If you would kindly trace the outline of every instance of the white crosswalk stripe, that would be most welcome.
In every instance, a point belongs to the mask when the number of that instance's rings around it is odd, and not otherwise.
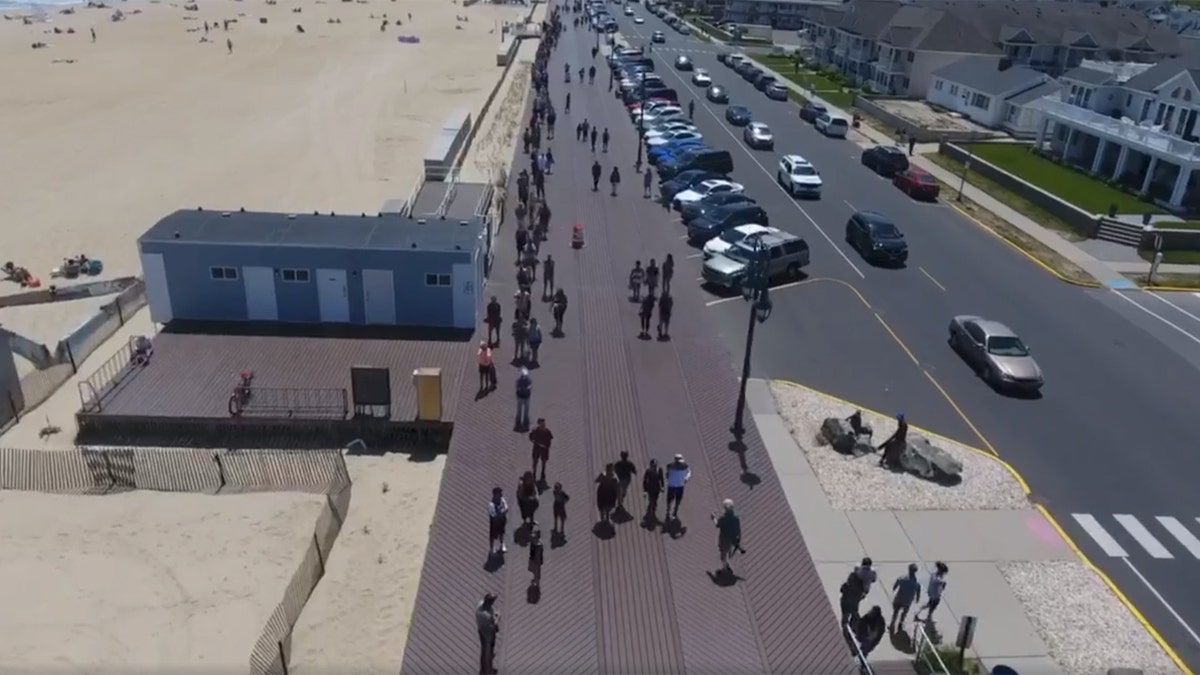
[[[1200,518],[1182,519],[1170,516],[1157,516],[1145,519],[1146,523],[1136,516],[1129,514],[1115,514],[1098,517],[1091,514],[1076,513],[1071,515],[1075,521],[1107,556],[1117,558],[1133,558],[1143,554],[1158,560],[1174,560],[1181,549],[1188,554],[1181,557],[1200,560]],[[1102,519],[1110,519],[1119,526],[1115,529],[1102,523]]]

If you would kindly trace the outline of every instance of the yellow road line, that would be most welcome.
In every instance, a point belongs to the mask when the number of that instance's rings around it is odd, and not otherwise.
[[[923,274],[935,285],[944,292],[946,291],[946,288],[939,282],[926,270],[922,267],[918,267],[922,274]]]
[[[923,373],[976,436],[988,451],[994,456],[999,457],[999,454],[994,447],[968,417],[955,401],[949,394],[928,371],[922,370]]]
[[[884,319],[875,311],[874,315],[885,330],[901,348],[915,365],[920,369],[920,363],[911,350],[907,346],[898,336]]]

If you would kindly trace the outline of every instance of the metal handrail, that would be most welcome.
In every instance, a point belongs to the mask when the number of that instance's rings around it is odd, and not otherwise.
[[[915,651],[916,659],[923,659],[927,661],[927,664],[934,673],[939,673],[943,675],[950,675],[950,671],[942,659],[937,651],[935,643],[931,640],[921,624],[914,622],[915,636]],[[929,652],[940,669],[936,670],[933,668],[933,664],[929,664],[924,654],[927,645]]]
[[[346,419],[349,415],[349,398],[346,390],[341,388],[287,388],[245,387],[237,386],[229,397],[229,412],[232,417],[276,417],[296,419]]]
[[[457,167],[451,169],[447,177],[446,182],[447,186],[442,200],[435,214],[440,218],[445,218],[449,208],[457,192],[460,171]]]
[[[858,664],[861,675],[874,675],[871,667],[864,652],[851,627],[849,620],[842,625],[845,636],[852,646],[855,654],[855,659]]]
[[[425,172],[423,163],[420,168],[420,172],[408,197],[403,207],[401,217],[406,217],[411,218],[413,215],[412,210],[418,195],[425,181]]]
[[[82,413],[98,412],[102,409],[103,401],[115,388],[138,368],[145,364],[134,364],[134,357],[136,353],[136,337],[132,337],[117,352],[86,378],[77,384],[77,389],[80,395]]]

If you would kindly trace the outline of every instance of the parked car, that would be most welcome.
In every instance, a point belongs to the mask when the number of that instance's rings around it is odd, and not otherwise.
[[[757,90],[765,92],[767,87],[776,82],[776,78],[770,75],[762,74],[757,77],[754,82],[754,85]]]
[[[774,148],[774,141],[773,134],[769,128],[765,123],[757,122],[752,122],[745,127],[743,134],[744,142],[750,147],[754,149],[761,149],[770,150]]]
[[[691,71],[695,67],[692,61],[687,55],[679,55],[674,62],[674,66],[677,70],[686,71]]]
[[[737,67],[747,58],[744,54],[737,53],[737,54],[729,54],[723,62],[727,66],[736,71]]]
[[[716,57],[718,62],[722,64],[726,64],[728,57],[732,54],[729,52],[719,52]]]
[[[634,10],[631,5],[627,5],[624,9],[624,15],[630,17],[634,16]]]
[[[734,126],[746,126],[751,122],[752,116],[750,110],[744,106],[736,105],[727,108],[725,114],[726,120]]]
[[[810,248],[805,240],[795,235],[783,231],[762,233],[731,245],[723,254],[713,256],[704,262],[701,275],[705,284],[738,291],[744,282],[750,264],[754,261],[765,261],[767,276],[772,279],[785,275],[791,279],[800,276],[802,268],[810,263]]]
[[[736,204],[714,209],[711,214],[693,220],[687,224],[687,234],[689,241],[698,243],[705,242],[727,230],[742,225],[754,223],[764,225],[769,225],[769,219],[767,213],[758,204]]]
[[[764,92],[769,99],[780,101],[786,101],[789,99],[787,87],[777,82],[773,82],[767,86]]]
[[[889,264],[902,265],[907,261],[909,250],[903,234],[891,220],[879,213],[870,211],[858,211],[850,217],[846,225],[846,240],[868,261],[877,264]]]
[[[818,117],[827,113],[827,108],[823,105],[810,102],[806,102],[800,109],[799,115],[802,120],[810,123],[814,123]]]
[[[716,179],[703,182],[675,195],[672,203],[674,208],[679,211],[684,204],[697,203],[708,195],[731,192],[738,193],[744,192],[744,186],[724,179]]]
[[[653,125],[647,126],[644,135],[645,140],[662,137],[676,132],[687,131],[696,131],[696,127],[690,123],[682,120],[670,120]]]
[[[839,138],[845,138],[850,128],[849,122],[846,118],[828,113],[824,113],[816,119],[814,125],[816,130],[828,137]]]
[[[706,91],[706,98],[710,101],[715,103],[724,104],[729,102],[729,98],[726,89],[722,86],[713,84]]]
[[[652,43],[666,43],[665,34],[661,31],[653,31],[651,38]]]
[[[646,150],[647,160],[651,165],[659,166],[665,161],[669,162],[679,158],[691,150],[708,147],[701,141],[692,140],[688,141],[683,141],[673,142],[662,145],[650,147]]]
[[[861,158],[861,164],[883,177],[891,178],[909,168],[909,161],[903,150],[894,146],[881,146],[871,147],[863,152]]]
[[[681,108],[674,105],[670,105],[645,113],[643,122],[650,123],[660,120],[679,118],[686,119],[686,112]]]
[[[908,169],[896,174],[892,184],[914,199],[924,199],[934,201],[938,198],[940,191],[940,185],[934,176],[922,169],[910,165]]]
[[[948,343],[991,386],[1002,393],[1008,391],[1031,394],[1038,392],[1044,384],[1044,374],[1032,356],[1029,347],[1008,327],[1002,323],[970,315],[954,316],[950,324]]]
[[[660,178],[668,179],[680,172],[690,169],[702,169],[716,172],[725,175],[732,174],[734,166],[730,151],[706,147],[694,147],[679,155],[665,158],[657,166]]]
[[[691,35],[691,30],[689,26],[681,22],[677,27],[677,31],[681,34],[679,35],[687,36]]]
[[[762,70],[754,66],[741,68],[740,73],[745,81],[754,84],[759,76],[763,74]]]
[[[733,228],[724,232],[719,236],[709,240],[703,247],[703,257],[706,259],[726,253],[732,246],[751,237],[767,233],[780,232],[777,228],[769,227],[756,224],[748,224]]]
[[[781,158],[777,171],[777,182],[793,197],[799,196],[817,198],[821,196],[823,181],[817,169],[804,157],[797,155],[786,155]]]
[[[757,202],[743,192],[723,192],[710,194],[698,202],[683,204],[680,209],[680,215],[685,225],[692,220],[718,207],[745,202],[752,204]]]
[[[707,87],[712,84],[711,74],[705,69],[696,69],[693,74],[691,80],[694,85]]]
[[[669,144],[689,141],[702,142],[704,136],[697,131],[689,130],[680,130],[648,139],[645,143],[651,148]]]
[[[725,178],[725,174],[707,170],[695,169],[681,172],[669,180],[661,181],[659,185],[660,198],[663,203],[670,203],[676,194],[708,180]]]
[[[644,24],[644,20],[643,18],[639,16],[635,16],[634,19],[634,23],[638,25]]]

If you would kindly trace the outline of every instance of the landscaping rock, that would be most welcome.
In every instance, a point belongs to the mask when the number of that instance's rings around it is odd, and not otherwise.
[[[855,433],[853,427],[847,419],[837,418],[825,418],[822,424],[820,432],[820,438],[839,453],[853,455],[857,457],[874,452],[874,447],[870,444],[870,433],[861,435]]]
[[[906,448],[900,459],[901,466],[907,471],[926,479],[940,482],[957,480],[961,479],[963,463],[945,450],[933,444],[926,438],[922,436],[914,436],[907,443]]]

